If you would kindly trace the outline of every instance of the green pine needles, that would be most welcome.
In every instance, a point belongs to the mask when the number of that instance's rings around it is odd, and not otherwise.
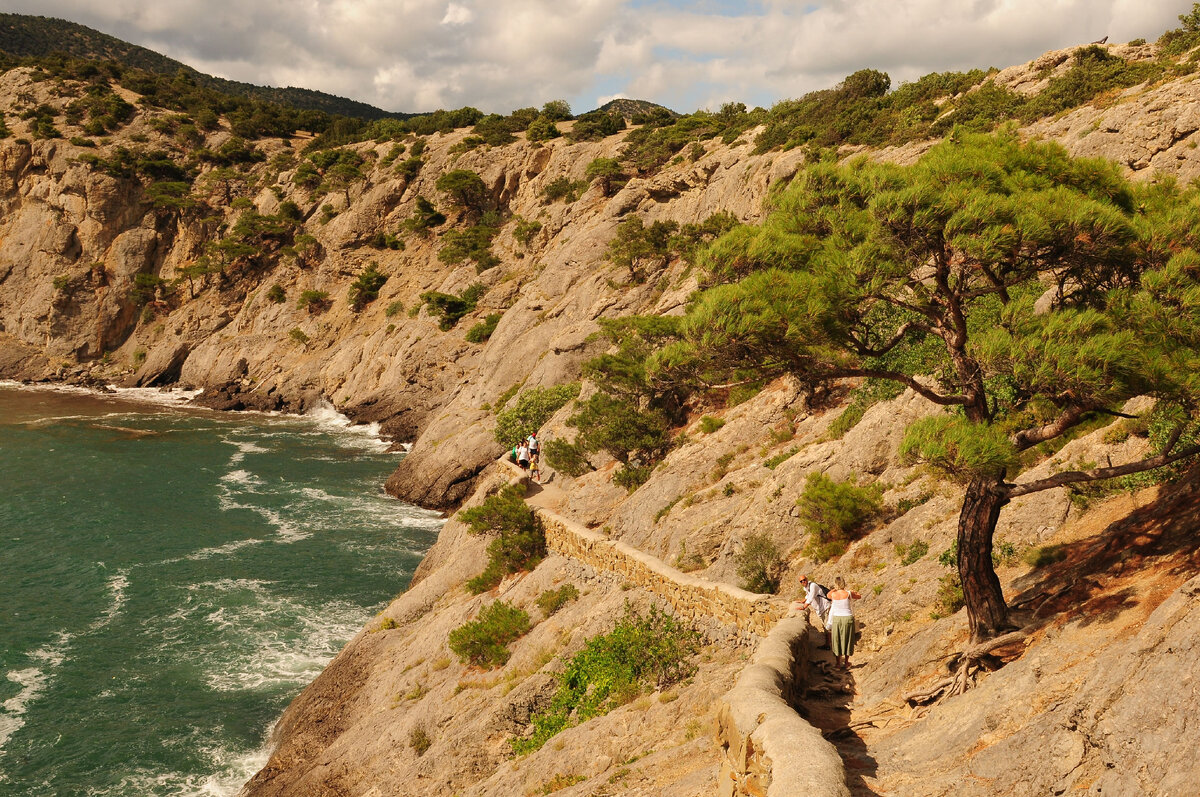
[[[448,644],[451,650],[458,655],[463,663],[486,668],[501,666],[506,663],[510,655],[508,645],[528,632],[531,626],[529,616],[525,611],[503,601],[496,601],[480,611],[477,619],[457,628],[449,634]]]
[[[488,546],[489,561],[484,571],[467,583],[468,590],[477,594],[496,587],[505,575],[530,570],[546,556],[546,545],[544,529],[540,520],[524,501],[524,487],[520,485],[507,485],[498,492],[488,497],[478,506],[463,510],[457,516],[460,521],[467,524],[471,534],[486,534],[494,537]]]

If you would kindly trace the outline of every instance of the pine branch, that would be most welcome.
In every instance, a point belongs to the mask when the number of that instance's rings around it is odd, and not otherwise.
[[[1017,451],[1024,451],[1040,443],[1057,437],[1079,423],[1083,415],[1091,408],[1078,405],[1069,407],[1055,420],[1039,428],[1021,431],[1015,435],[1014,441]]]
[[[881,357],[903,342],[908,333],[914,329],[929,334],[933,334],[933,329],[927,325],[919,322],[911,321],[903,324],[888,342],[876,349],[869,348],[866,344],[856,339],[852,339],[856,353],[865,357]]]
[[[965,397],[956,395],[942,395],[922,385],[914,378],[902,373],[876,369],[852,368],[845,368],[832,371],[827,375],[834,378],[859,377],[884,379],[898,382],[912,389],[920,395],[937,404],[944,406],[962,405],[967,401]]]
[[[1143,472],[1200,454],[1200,445],[1190,447],[1175,454],[1168,453],[1178,438],[1178,428],[1164,453],[1142,461],[1119,466],[1092,469],[1087,471],[1067,471],[1045,479],[1019,484],[1004,484],[1000,488],[1011,498],[1071,484],[1085,483]]]

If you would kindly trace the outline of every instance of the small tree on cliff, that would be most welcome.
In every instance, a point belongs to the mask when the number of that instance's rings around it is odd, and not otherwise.
[[[1008,133],[997,136],[951,138],[909,168],[860,160],[812,165],[773,201],[772,213],[760,228],[740,228],[710,249],[708,265],[717,279],[736,279],[702,293],[681,323],[681,340],[658,351],[648,369],[659,378],[704,383],[792,374],[814,389],[840,378],[867,377],[900,383],[949,411],[911,426],[903,446],[908,456],[939,466],[967,486],[958,526],[958,563],[973,641],[989,638],[1008,628],[1007,607],[990,557],[999,512],[1013,497],[1046,489],[1143,471],[1200,453],[1199,448],[1178,442],[1193,426],[1195,398],[1200,392],[1200,255],[1200,223],[1194,191],[1185,194],[1172,183],[1143,187],[1130,185],[1111,162],[1072,159],[1057,144],[1022,144]],[[1178,422],[1149,459],[1124,466],[1069,472],[1036,481],[1010,482],[1021,452],[1065,434],[1095,413],[1113,413],[1128,397],[1155,395],[1161,407],[1176,406]]]
[[[487,188],[481,177],[473,171],[462,169],[456,169],[441,175],[436,182],[437,189],[447,194],[451,201],[471,214],[478,216],[486,210],[487,196]]]

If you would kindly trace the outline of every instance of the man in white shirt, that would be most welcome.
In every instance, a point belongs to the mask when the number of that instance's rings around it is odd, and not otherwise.
[[[801,575],[799,582],[801,587],[805,592],[804,601],[796,601],[792,603],[792,610],[797,611],[810,607],[814,608],[818,615],[821,627],[824,632],[825,638],[824,648],[829,648],[831,644],[829,622],[829,614],[831,603],[827,596],[827,590],[824,586],[809,580],[806,575]]]

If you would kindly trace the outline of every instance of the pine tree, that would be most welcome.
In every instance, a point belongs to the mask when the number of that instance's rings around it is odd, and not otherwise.
[[[990,555],[999,512],[1014,497],[1046,489],[1149,470],[1200,453],[1200,448],[1178,442],[1193,433],[1200,382],[1200,219],[1196,191],[1171,184],[1132,186],[1111,162],[1070,158],[1057,144],[1021,143],[1011,131],[994,136],[952,136],[910,167],[858,160],[842,165],[826,162],[809,166],[775,199],[762,227],[740,227],[709,250],[705,261],[716,284],[695,300],[681,324],[681,340],[657,351],[647,369],[657,377],[703,385],[751,374],[756,380],[790,373],[815,391],[838,379],[865,377],[900,383],[947,410],[912,425],[902,447],[908,456],[940,468],[967,486],[958,527],[958,563],[973,641],[987,639],[1009,628],[1007,607]],[[1178,422],[1160,450],[1141,462],[1013,482],[1021,452],[1065,434],[1096,413],[1115,413],[1127,399],[1148,394],[1177,409]]]

